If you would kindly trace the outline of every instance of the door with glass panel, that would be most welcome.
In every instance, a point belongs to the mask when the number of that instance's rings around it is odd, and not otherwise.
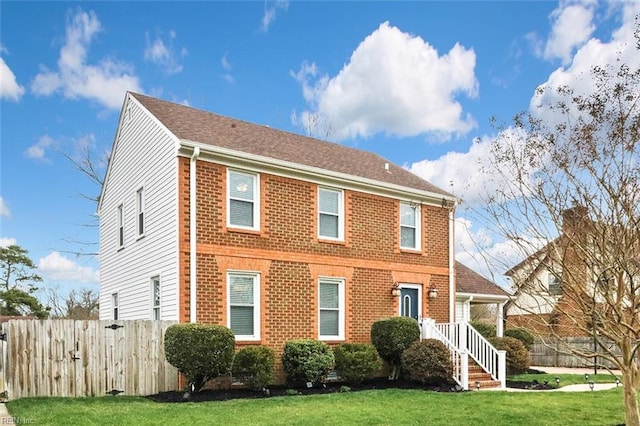
[[[401,288],[400,301],[400,315],[410,317],[418,320],[420,314],[419,309],[419,292],[417,288]]]

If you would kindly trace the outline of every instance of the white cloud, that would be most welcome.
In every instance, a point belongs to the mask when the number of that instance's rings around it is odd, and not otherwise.
[[[226,72],[222,75],[223,79],[229,83],[233,83],[234,82],[234,78],[232,74],[231,75],[232,66],[228,59],[226,52],[225,54],[221,59],[221,65],[223,69]]]
[[[17,81],[15,75],[6,63],[2,57],[0,57],[0,99],[5,99],[15,101],[19,101],[25,90]],[[6,48],[1,48],[0,52],[6,52]]]
[[[578,3],[570,3],[564,2],[555,10],[551,13],[552,26],[551,33],[542,52],[542,56],[546,59],[551,59],[560,58],[565,65],[570,62],[575,49],[581,46],[588,40],[595,29],[595,25],[592,23],[594,15],[594,11],[596,3],[592,1]]]
[[[31,159],[42,162],[49,162],[51,161],[47,154],[47,150],[54,145],[54,141],[49,135],[45,135],[40,137],[36,143],[28,148],[25,152],[26,156]]]
[[[7,218],[11,217],[11,212],[8,206],[4,201],[4,200],[1,195],[0,198],[0,217],[7,217]]]
[[[1,237],[0,238],[0,247],[6,247],[17,244],[17,240],[15,238]]]
[[[476,126],[473,118],[463,112],[462,106],[455,98],[462,93],[470,98],[477,96],[478,84],[474,72],[476,57],[474,52],[456,44],[448,53],[440,55],[436,49],[421,38],[405,33],[386,22],[362,41],[353,53],[349,61],[335,77],[320,76],[316,64],[303,63],[300,71],[291,74],[302,84],[303,94],[311,110],[296,114],[303,118],[318,115],[336,131],[331,137],[338,140],[371,136],[378,133],[382,133],[404,137],[429,133],[439,139],[447,139],[453,134],[465,134]]]
[[[158,36],[152,43],[149,39],[148,33],[146,36],[147,40],[146,39],[147,46],[144,53],[144,59],[158,65],[168,74],[175,74],[181,72],[183,68],[178,60],[178,56],[184,56],[188,53],[184,48],[180,50],[180,53],[176,53],[173,45],[173,41],[176,37],[175,31],[170,31],[167,44]]]
[[[38,261],[38,273],[47,281],[62,282],[66,284],[94,284],[99,282],[99,272],[88,266],[82,266],[75,262],[65,257],[58,252],[55,251]]]
[[[66,24],[65,44],[61,48],[56,70],[52,71],[42,65],[42,72],[36,75],[31,84],[31,91],[36,95],[47,96],[60,91],[64,97],[72,99],[84,98],[96,101],[111,109],[120,109],[124,97],[124,93],[128,90],[142,92],[138,78],[133,72],[132,66],[116,60],[106,58],[95,64],[87,64],[88,50],[93,39],[101,31],[101,25],[94,11],[87,13],[79,9],[75,14],[70,15]]]
[[[264,5],[264,12],[261,23],[261,29],[263,32],[267,32],[272,22],[276,19],[276,15],[278,10],[287,10],[289,2],[288,0],[277,0],[269,2],[270,1],[265,0]]]

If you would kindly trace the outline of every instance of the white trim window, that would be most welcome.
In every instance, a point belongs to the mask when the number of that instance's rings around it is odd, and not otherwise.
[[[117,247],[121,249],[124,245],[124,205],[120,203],[117,207],[116,217],[117,233]]]
[[[420,233],[421,213],[420,206],[418,205],[406,203],[400,203],[400,247],[404,249],[416,250],[420,250],[421,232]]]
[[[227,277],[227,288],[228,326],[234,334],[237,340],[260,340],[260,275],[255,272],[246,272],[238,271],[236,272],[228,272]]]
[[[318,304],[319,310],[318,315],[319,339],[324,340],[344,340],[345,336],[345,283],[343,279],[329,278],[320,278],[318,282]]]
[[[118,320],[119,318],[119,296],[117,292],[116,293],[112,293],[111,297],[112,307],[112,314],[113,320]]]
[[[340,190],[336,190],[327,188],[319,187],[318,190],[318,234],[319,238],[338,240],[344,240],[344,192]]]
[[[151,294],[152,316],[152,320],[161,320],[161,299],[160,278],[159,276],[155,276],[151,278]]]
[[[145,213],[144,192],[144,188],[141,187],[137,190],[136,195],[136,215],[137,233],[138,237],[143,236],[145,231]]]
[[[227,182],[227,223],[229,227],[233,227],[254,230],[259,230],[259,190],[258,175],[228,169]]]

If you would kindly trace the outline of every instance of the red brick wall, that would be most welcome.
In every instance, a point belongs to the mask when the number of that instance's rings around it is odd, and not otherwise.
[[[226,325],[226,270],[248,270],[260,272],[261,298],[261,340],[250,344],[265,344],[275,349],[279,360],[285,342],[293,339],[318,337],[317,277],[329,276],[345,278],[346,319],[345,342],[370,342],[370,325],[378,319],[398,315],[398,299],[390,294],[395,281],[423,284],[423,314],[444,322],[449,320],[448,248],[449,236],[448,210],[442,208],[423,205],[422,239],[424,243],[422,252],[404,252],[399,249],[399,203],[395,199],[345,190],[345,242],[317,241],[317,184],[260,173],[261,230],[257,233],[226,228],[226,167],[213,163],[197,161],[197,321]],[[179,162],[180,178],[180,213],[181,321],[189,321],[189,160],[180,158]],[[438,299],[428,301],[427,290],[432,283],[438,287]],[[279,361],[278,378],[283,378]]]

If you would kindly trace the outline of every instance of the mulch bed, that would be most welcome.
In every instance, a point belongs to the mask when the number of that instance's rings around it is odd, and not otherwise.
[[[365,390],[384,389],[418,389],[439,392],[458,392],[462,390],[451,385],[443,386],[428,386],[415,382],[403,380],[390,381],[385,377],[368,380],[360,384],[347,384],[336,382],[330,382],[322,386],[317,386],[310,388],[295,388],[284,386],[271,386],[267,392],[238,388],[212,390],[208,389],[190,394],[178,391],[164,392],[146,397],[152,401],[168,403],[193,402],[218,401],[237,399],[247,399],[266,398],[276,396],[297,395],[310,395],[343,392],[353,392]]]

